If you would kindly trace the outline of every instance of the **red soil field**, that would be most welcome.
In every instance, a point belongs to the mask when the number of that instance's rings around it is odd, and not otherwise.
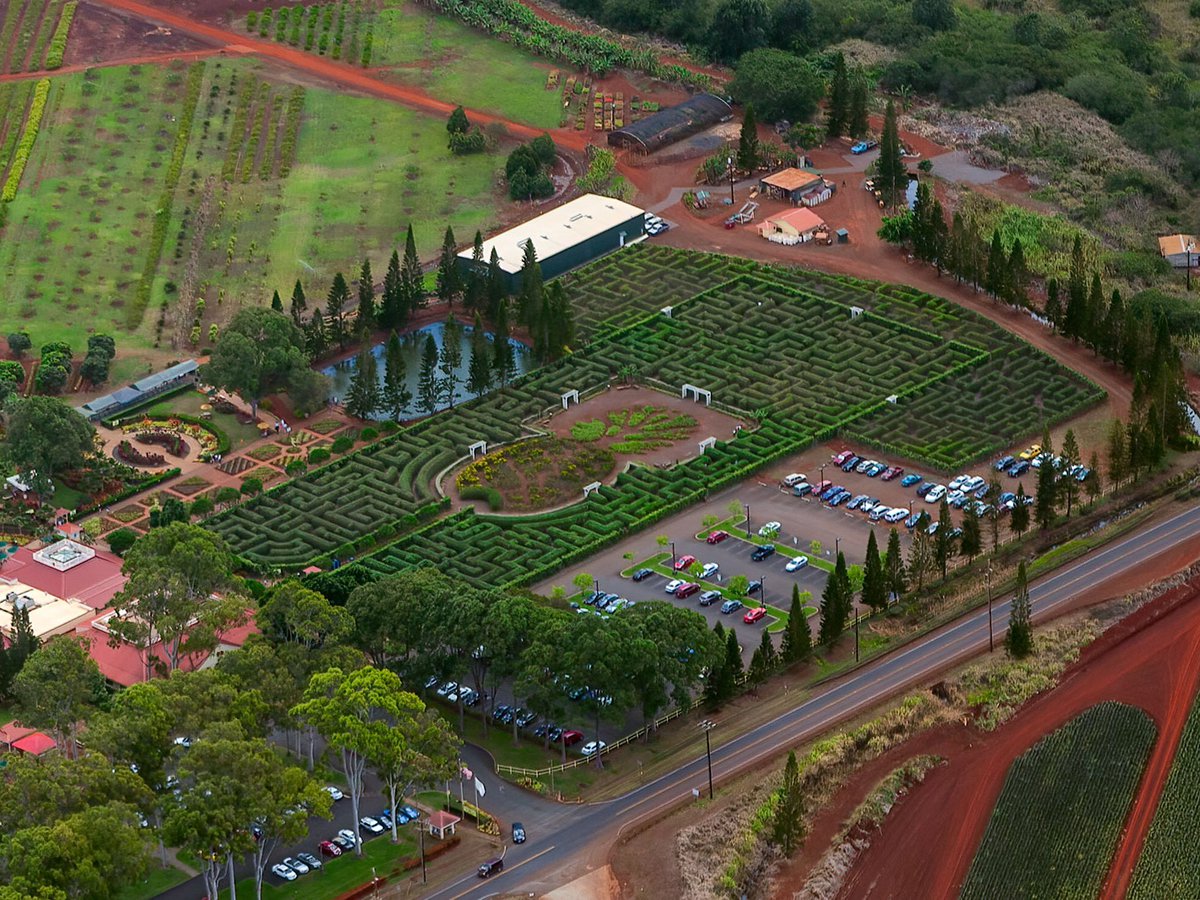
[[[847,898],[888,897],[955,898],[972,862],[1011,762],[1042,737],[1098,702],[1114,700],[1143,708],[1155,721],[1159,734],[1130,812],[1103,897],[1123,897],[1200,682],[1200,602],[1200,576],[1148,604],[1109,630],[1085,650],[1079,661],[1067,670],[1057,688],[1034,699],[1007,724],[989,735],[965,728],[954,729],[940,740],[920,740],[920,745],[900,749],[941,754],[949,759],[896,807],[869,848],[850,871],[839,896]],[[799,886],[792,880],[788,892]]]

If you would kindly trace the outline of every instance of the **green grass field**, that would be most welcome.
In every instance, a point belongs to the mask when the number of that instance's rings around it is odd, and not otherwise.
[[[561,92],[545,89],[547,72],[554,67],[484,33],[406,2],[380,12],[375,23],[373,66],[383,67],[392,79],[421,88],[434,97],[491,113],[536,127],[551,128],[559,124],[561,112]],[[488,77],[478,77],[484,71]]]
[[[173,867],[161,868],[156,860],[151,865],[150,871],[145,879],[134,885],[125,888],[115,894],[116,900],[151,900],[176,885],[188,880],[189,876],[181,870]]]
[[[177,105],[186,68],[141,66],[100,69],[55,78],[41,129],[15,200],[11,203],[0,249],[0,321],[29,328],[36,346],[51,340],[66,340],[81,350],[87,332],[104,331],[117,335],[119,347],[146,346],[145,335],[131,339],[125,327],[125,307],[142,272],[155,204],[161,190],[176,127]]]

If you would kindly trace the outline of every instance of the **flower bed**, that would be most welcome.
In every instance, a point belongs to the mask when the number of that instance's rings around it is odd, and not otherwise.
[[[180,435],[160,429],[146,432],[138,432],[135,436],[139,443],[163,446],[170,455],[177,457],[185,457],[187,453],[187,445]]]
[[[125,463],[136,466],[153,467],[161,466],[166,464],[166,457],[159,453],[145,453],[136,448],[128,440],[122,440],[115,451],[116,458]]]
[[[145,416],[136,421],[132,421],[123,425],[122,429],[126,434],[133,433],[141,440],[143,433],[153,433],[179,435],[185,435],[197,440],[201,448],[200,460],[205,461],[213,454],[228,452],[230,445],[229,437],[211,425],[201,420],[181,415],[174,415],[164,418]]]
[[[571,435],[575,440],[588,442],[597,441],[606,438],[618,438],[610,447],[614,452],[628,454],[643,454],[685,439],[696,429],[698,423],[691,415],[682,414],[673,416],[665,408],[648,405],[640,408],[609,412],[606,421],[600,419],[577,422],[571,427]]]
[[[565,440],[555,437],[543,437],[523,441],[500,448],[467,465],[456,478],[456,486],[463,499],[487,499],[491,507],[525,511],[548,508],[578,498],[584,485],[599,480],[611,472],[615,464],[615,457],[611,450],[579,441]]]

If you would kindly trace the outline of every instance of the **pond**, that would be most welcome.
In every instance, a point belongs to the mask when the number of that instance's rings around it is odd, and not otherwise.
[[[421,354],[427,335],[432,335],[440,353],[444,341],[445,323],[436,323],[400,336],[405,367],[407,385],[414,399],[408,411],[412,415],[418,415],[417,401]],[[456,404],[473,398],[466,385],[471,353],[471,340],[475,329],[470,325],[460,325],[461,357],[462,361],[457,373],[457,385],[454,398]],[[331,395],[341,402],[349,392],[351,382],[357,367],[357,355],[322,370],[332,381]],[[531,352],[527,346],[510,338],[517,375],[522,375],[534,367]],[[381,387],[385,374],[385,343],[378,343],[371,350],[376,359],[378,376]],[[381,409],[372,414],[372,418],[382,420],[388,418],[388,412]],[[437,410],[445,409],[450,405],[443,400],[437,405]],[[484,332],[489,345],[494,341],[494,335]]]

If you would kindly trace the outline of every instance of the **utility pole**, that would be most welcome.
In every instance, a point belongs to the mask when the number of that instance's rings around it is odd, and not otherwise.
[[[734,195],[735,172],[734,167],[734,161],[731,155],[727,160],[730,183],[730,205],[733,206],[735,202]]]
[[[672,571],[675,571],[677,562],[676,555],[675,542],[671,540],[670,545],[671,549],[672,565]]]
[[[855,660],[857,664],[860,660],[859,635],[859,612],[857,608],[857,603],[855,603],[854,608],[855,649]]]
[[[700,727],[705,734],[709,793],[710,801],[714,798],[711,754],[710,733],[712,729],[716,727],[716,723],[706,719],[699,723]]]
[[[988,621],[989,643],[989,652],[994,652],[993,620],[992,615],[993,604],[992,585],[992,567],[990,561],[985,574],[988,596]]]

